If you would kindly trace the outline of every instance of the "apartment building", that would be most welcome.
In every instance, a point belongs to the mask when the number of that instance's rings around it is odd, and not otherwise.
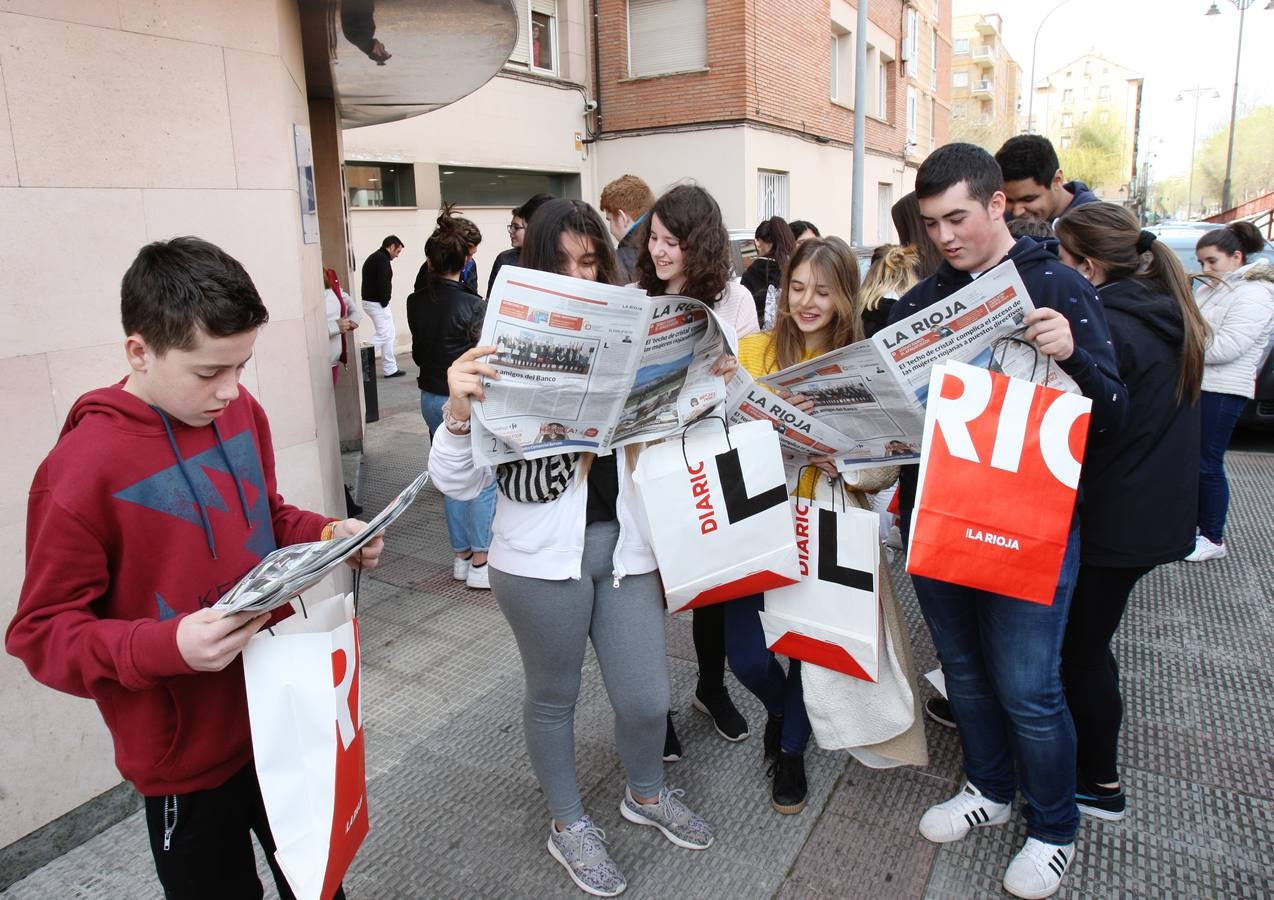
[[[1018,132],[1018,122],[1021,70],[1002,42],[1003,21],[997,13],[955,16],[952,26],[951,103],[951,130],[954,138],[981,145],[993,152],[1007,139]]]
[[[394,279],[400,343],[406,343],[405,300],[441,203],[453,202],[483,230],[484,240],[476,256],[482,286],[494,256],[508,246],[505,230],[511,208],[540,190],[596,203],[603,185],[626,172],[642,176],[656,192],[682,180],[695,180],[715,194],[730,228],[749,229],[768,215],[810,219],[826,233],[850,235],[856,8],[843,0],[803,0],[768,9],[736,0],[596,0],[596,22],[586,0],[516,0],[521,37],[506,67],[482,89],[449,107],[406,121],[349,130],[344,135],[352,252],[357,265],[391,232],[408,242]],[[911,188],[918,163],[949,134],[950,0],[871,0],[868,12],[863,240],[869,244],[892,239],[889,207]]]
[[[1118,202],[1127,199],[1127,185],[1135,180],[1135,166],[1138,147],[1143,79],[1137,72],[1095,53],[1087,53],[1049,73],[1035,84],[1034,117],[1035,130],[1047,136],[1061,154],[1070,149],[1087,126],[1095,135],[1092,140],[1102,141],[1108,136],[1117,143],[1119,150],[1117,166],[1103,167],[1092,172],[1076,172],[1074,177],[1087,177],[1093,190],[1106,199]]]

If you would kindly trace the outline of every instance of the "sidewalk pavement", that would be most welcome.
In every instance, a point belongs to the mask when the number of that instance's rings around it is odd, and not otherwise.
[[[1274,839],[1274,685],[1269,674],[1274,622],[1268,548],[1274,538],[1274,455],[1237,451],[1228,458],[1234,494],[1228,559],[1197,565],[1179,563],[1158,568],[1138,585],[1117,641],[1126,707],[1121,753],[1130,814],[1116,825],[1085,818],[1061,897],[1268,897],[1274,894],[1270,847]],[[372,832],[344,882],[349,898],[583,898],[544,849],[549,818],[526,757],[521,722],[522,675],[514,641],[491,595],[453,580],[440,496],[431,487],[393,528],[382,566],[363,580],[361,606],[364,708]],[[809,752],[810,804],[796,817],[773,812],[761,758],[762,707],[729,675],[730,691],[754,730],[751,738],[738,744],[725,743],[690,705],[696,672],[688,616],[667,620],[675,716],[686,757],[668,768],[669,783],[717,827],[717,842],[706,852],[679,851],[653,829],[630,826],[617,813],[624,777],[613,744],[613,722],[595,658],[589,653],[576,720],[579,783],[588,807],[638,898],[959,898],[1000,896],[1003,870],[1026,836],[1020,814],[1005,828],[980,829],[954,845],[930,845],[915,830],[921,812],[959,788],[960,750],[956,733],[927,722],[931,764],[925,769],[870,771],[841,753]],[[159,898],[142,819],[137,813],[14,885],[5,893],[14,898]],[[413,379],[381,383],[382,420],[368,427],[364,454],[346,461],[368,514],[380,508],[425,465],[428,443]],[[905,610],[920,672],[934,667],[934,653],[906,574],[894,563],[893,580]]]

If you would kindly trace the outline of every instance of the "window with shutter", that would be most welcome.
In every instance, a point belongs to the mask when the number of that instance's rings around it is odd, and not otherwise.
[[[628,0],[629,77],[661,75],[706,68],[706,0]]]
[[[758,216],[762,220],[777,216],[787,219],[789,215],[789,174],[786,172],[758,170],[758,196],[757,200]]]

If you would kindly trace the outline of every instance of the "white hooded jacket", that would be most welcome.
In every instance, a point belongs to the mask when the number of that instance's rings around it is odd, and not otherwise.
[[[1202,385],[1204,391],[1253,398],[1257,370],[1265,358],[1274,323],[1274,269],[1263,259],[1226,274],[1220,286],[1205,285],[1197,292],[1196,301],[1212,332],[1205,351],[1205,363]]]

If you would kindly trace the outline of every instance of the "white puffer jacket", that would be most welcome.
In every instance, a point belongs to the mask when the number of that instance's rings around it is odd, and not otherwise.
[[[1197,292],[1196,302],[1212,333],[1206,349],[1202,389],[1209,392],[1235,395],[1252,398],[1258,369],[1265,357],[1274,324],[1274,269],[1263,259],[1226,274],[1223,284],[1215,288],[1206,285]]]

